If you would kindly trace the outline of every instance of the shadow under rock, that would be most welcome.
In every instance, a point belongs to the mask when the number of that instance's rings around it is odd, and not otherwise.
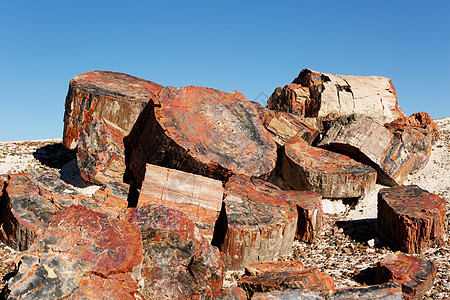
[[[84,180],[81,176],[80,170],[77,164],[77,162],[76,158],[70,161],[63,166],[62,167],[60,171],[60,179],[69,184],[75,187],[80,188],[85,188],[91,186],[95,185],[94,184]]]
[[[54,168],[61,169],[65,165],[74,159],[76,159],[76,150],[70,150],[65,147],[62,143],[57,143],[53,144],[49,144],[37,149],[32,155],[42,164],[49,167]]]

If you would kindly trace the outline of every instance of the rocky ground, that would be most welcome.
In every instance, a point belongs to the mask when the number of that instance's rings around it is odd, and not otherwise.
[[[377,189],[365,197],[352,210],[338,202],[324,201],[325,220],[326,224],[322,235],[314,245],[295,241],[293,255],[283,259],[290,260],[300,260],[307,266],[316,266],[333,277],[337,288],[367,284],[371,284],[376,262],[388,254],[398,250],[378,232],[376,224],[376,196],[378,191],[382,186],[377,185]],[[60,172],[61,178],[86,194],[92,194],[97,187],[87,184],[80,179],[75,162],[75,152],[67,149],[63,146],[60,139],[14,142],[0,142],[0,174],[27,172],[31,171],[42,172],[48,171]],[[405,184],[416,184],[422,188],[439,195],[447,201],[447,211],[450,212],[450,118],[435,120],[441,130],[441,138],[433,148],[431,157],[427,166],[423,169],[409,177]],[[427,294],[426,299],[442,299],[450,297],[450,244],[448,239],[443,247],[429,250],[420,256],[435,262],[438,268],[438,272],[433,289]],[[2,289],[11,271],[18,254],[0,242],[0,275],[3,279],[0,283]],[[229,272],[225,284],[229,286],[236,284],[236,280],[243,274]],[[450,229],[449,222],[446,230]],[[450,218],[448,212],[447,223]]]

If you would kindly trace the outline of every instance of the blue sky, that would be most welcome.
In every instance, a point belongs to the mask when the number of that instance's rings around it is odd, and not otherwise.
[[[392,78],[397,91],[399,104],[407,115],[420,111],[426,111],[434,118],[450,117],[450,1],[334,1],[157,1],[17,1],[0,1],[0,141],[62,137],[64,104],[69,82],[74,75],[93,70],[109,70],[127,73],[165,85],[176,86],[194,85],[211,87],[227,91],[239,90],[250,100],[265,100],[260,95],[270,95],[276,87],[290,83],[304,67],[323,72],[350,75],[378,75]]]

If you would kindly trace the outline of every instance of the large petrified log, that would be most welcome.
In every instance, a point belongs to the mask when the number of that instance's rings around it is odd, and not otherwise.
[[[98,184],[103,184],[112,181],[123,181],[123,176],[126,168],[125,163],[125,149],[123,140],[126,135],[125,131],[116,125],[105,119],[90,123],[79,135],[79,139],[77,155],[77,163],[80,170],[81,177],[85,180]]]
[[[319,146],[348,156],[356,160],[369,165],[373,167],[378,173],[377,180],[379,183],[390,186],[401,185],[414,166],[414,158],[408,151],[402,141],[376,120],[366,116],[358,115],[354,114],[347,117],[342,117],[335,120],[318,145]]]
[[[322,197],[321,195],[310,191],[286,191],[287,194],[291,196],[290,198],[297,207],[298,217],[296,236],[297,239],[309,243],[313,243],[320,234],[322,230],[324,220],[323,220]]]
[[[143,181],[146,163],[150,163],[222,180],[226,179],[233,173],[253,176],[266,176],[274,169],[276,160],[276,146],[269,134],[263,127],[258,119],[257,112],[254,106],[243,95],[236,91],[230,93],[208,88],[188,86],[180,88],[168,87],[162,89],[148,104],[138,119],[126,142],[127,179],[135,184],[140,185]]]
[[[251,269],[252,274],[248,273],[239,280],[238,285],[246,291],[250,298],[256,292],[267,292],[277,290],[297,289],[306,292],[306,291],[323,292],[334,292],[335,290],[333,278],[327,274],[319,271],[318,268],[305,268],[300,262],[292,261],[280,261],[276,262],[253,264],[247,267]],[[268,263],[268,267],[264,265]]]
[[[138,282],[132,278],[132,272],[139,267],[142,260],[142,245],[141,234],[136,225],[127,222],[110,218],[105,214],[92,211],[81,206],[71,206],[55,213],[44,230],[37,236],[32,248],[21,258],[17,274],[7,283],[10,291],[9,299],[60,299],[64,298],[79,299],[83,297],[91,299],[135,299],[143,296],[138,292]]]
[[[240,175],[233,175],[225,186],[225,203],[218,220],[214,235],[213,245],[217,245],[223,254],[223,259],[227,269],[238,270],[249,264],[257,262],[268,262],[291,253],[297,226],[297,212],[291,196],[270,183],[261,180]]]
[[[279,112],[271,119],[266,128],[271,134],[276,143],[280,146],[284,146],[287,140],[292,137],[296,135],[301,137],[311,145],[312,143],[319,134],[319,130],[309,125],[297,116],[284,112]]]
[[[325,116],[331,113],[336,113],[341,116],[349,115],[355,113],[366,115],[378,120],[383,123],[390,122],[394,120],[406,116],[398,106],[397,95],[391,79],[378,76],[355,76],[337,75],[317,72],[307,69],[303,69],[293,83],[284,87],[280,87],[276,89],[268,101],[268,108],[273,110],[290,112],[301,116],[312,117],[318,117]]]
[[[203,236],[211,243],[214,231],[214,227],[222,207],[223,197],[223,187],[221,181],[172,169],[161,167],[155,165],[147,164],[145,176],[138,202],[138,206],[143,206],[149,204],[159,204],[182,211],[185,217],[196,223]]]
[[[425,294],[432,288],[435,279],[437,268],[435,264],[431,261],[412,256],[400,254],[390,254],[377,263],[375,279],[376,282],[381,283],[393,281],[398,283],[402,288],[404,299],[411,300],[422,299]]]
[[[200,299],[201,295],[214,297],[221,292],[223,280],[223,263],[220,257],[220,252],[203,237],[199,233],[197,226],[180,211],[166,207],[162,205],[151,204],[136,208],[131,208],[127,213],[128,221],[137,225],[142,233],[143,247],[143,259],[141,271],[143,282],[142,292],[146,299]]]
[[[133,126],[137,118],[151,97],[160,90],[162,86],[153,82],[125,74],[106,71],[92,71],[83,74],[77,75],[70,81],[69,88],[65,104],[64,123],[63,142],[66,147],[70,149],[75,149],[78,144],[78,135],[86,126],[94,120],[106,119],[117,125],[128,133]]]
[[[432,145],[434,145],[440,136],[439,128],[435,122],[431,119],[430,115],[424,112],[419,112],[407,117],[401,118],[389,123],[384,124],[385,127],[389,129],[392,133],[401,139],[405,146],[413,155],[415,159],[415,163],[411,172],[414,172],[424,167],[427,163],[431,154]]]
[[[343,155],[320,148],[309,146],[308,143],[298,136],[295,136],[288,140],[285,146],[285,153],[282,164],[282,174],[287,183],[295,189],[313,191],[327,198],[354,198],[363,196],[369,191],[374,188],[377,175],[376,171],[372,168]]]
[[[377,222],[379,230],[386,236],[391,239],[399,246],[401,250],[407,253],[422,253],[430,247],[439,246],[443,246],[446,229],[446,220],[445,216],[446,208],[446,202],[439,196],[422,189],[414,185],[405,186],[381,189],[378,194],[378,209]]]

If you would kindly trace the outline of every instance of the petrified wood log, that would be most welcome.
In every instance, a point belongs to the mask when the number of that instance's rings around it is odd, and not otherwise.
[[[354,287],[337,290],[334,294],[330,295],[327,299],[332,300],[357,300],[355,299],[368,300],[376,299],[385,300],[404,300],[402,290],[399,284],[395,282],[390,282],[388,283],[366,286]]]
[[[136,208],[130,208],[127,214],[128,221],[137,225],[142,233],[143,247],[144,251],[141,272],[143,283],[142,293],[148,299],[200,299],[201,295],[217,296],[221,291],[223,280],[223,264],[218,249],[210,244],[205,238],[201,236],[195,224],[184,216],[182,212],[162,205],[152,204]]]
[[[379,230],[386,236],[391,239],[399,246],[401,250],[407,253],[422,253],[430,247],[439,246],[443,246],[446,229],[446,220],[445,216],[446,208],[446,202],[439,196],[422,189],[414,185],[405,186],[381,189],[378,194],[378,209],[377,222]]]
[[[293,136],[297,135],[306,140],[310,146],[318,135],[319,131],[301,120],[300,118],[288,113],[280,112],[275,115],[268,124],[266,128],[271,134],[276,143],[280,146],[284,146],[287,140]]]
[[[322,197],[321,195],[313,192],[307,191],[286,191],[292,201],[296,206],[298,214],[298,219],[296,235],[296,239],[309,243],[314,243],[315,239],[319,236],[322,230],[324,220],[323,220]]]
[[[330,128],[325,134],[323,138],[318,144],[318,146],[346,155],[356,160],[369,165],[376,169],[378,174],[377,178],[379,183],[390,186],[401,185],[414,166],[414,158],[407,150],[402,141],[381,124],[372,118],[360,115],[353,115],[346,117],[342,117],[334,121]]]
[[[129,181],[139,185],[143,182],[146,163],[150,163],[222,180],[227,179],[232,173],[259,176],[266,176],[274,169],[276,160],[276,146],[269,134],[259,122],[256,109],[244,96],[237,91],[230,93],[208,88],[190,86],[181,88],[166,87],[149,102],[126,140],[127,156],[127,172]]]
[[[145,176],[138,202],[138,206],[143,206],[149,204],[159,204],[182,211],[185,217],[196,223],[203,236],[211,243],[214,231],[214,227],[222,207],[223,197],[223,187],[221,181],[172,169],[161,167],[155,165],[147,164]]]
[[[266,128],[269,123],[276,114],[277,113],[273,110],[268,109],[263,106],[259,103],[254,101],[251,101],[251,103],[255,108],[258,114],[261,124]]]
[[[238,285],[244,289],[251,298],[255,292],[268,292],[276,290],[298,289],[304,292],[310,291],[319,292],[334,292],[335,290],[333,278],[327,274],[319,271],[317,267],[305,269],[301,264],[299,265],[292,262],[275,262],[267,268],[263,266],[251,265],[252,268],[256,269],[261,272],[254,275],[245,275],[239,280]]]
[[[98,189],[92,196],[93,200],[97,205],[101,207],[102,211],[108,214],[110,217],[123,220],[125,219],[126,212],[129,205],[128,200],[127,201],[130,188],[129,185],[124,183],[120,181],[110,181]]]
[[[312,117],[317,117],[317,113],[315,111],[313,106],[314,104],[313,100],[310,95],[309,87],[298,84],[290,84],[283,87],[277,87],[267,102],[267,108],[271,110],[291,113],[295,115],[301,116]]]
[[[369,191],[374,188],[377,174],[373,168],[358,162],[346,156],[320,148],[309,146],[308,143],[298,136],[295,136],[288,140],[285,146],[285,153],[282,164],[282,173],[285,180],[295,189],[313,191],[327,198],[351,198],[364,196]]]
[[[225,203],[218,220],[214,235],[213,245],[217,245],[223,254],[222,258],[227,268],[231,270],[239,270],[252,263],[272,261],[280,257],[291,253],[297,225],[297,212],[290,196],[286,193],[270,183],[240,175],[233,175],[225,186]]]
[[[86,126],[94,120],[106,119],[117,125],[128,133],[132,128],[137,118],[151,97],[160,90],[162,86],[153,82],[125,74],[106,71],[92,71],[83,74],[77,75],[69,82],[69,89],[65,103],[63,144],[70,149],[75,149],[78,144],[78,135]]]
[[[142,296],[138,291],[138,283],[131,276],[132,271],[139,266],[142,260],[142,243],[140,231],[135,225],[127,222],[110,218],[105,214],[92,211],[81,206],[71,206],[55,213],[44,230],[37,236],[33,247],[21,259],[18,272],[8,283],[11,299],[55,299],[66,298],[79,299],[83,296],[93,299],[107,298],[112,299],[135,299]]]
[[[435,279],[437,268],[433,262],[417,257],[400,254],[390,254],[377,263],[375,279],[376,282],[381,283],[393,281],[398,283],[402,288],[404,299],[411,300],[422,299],[425,294],[432,288]]]
[[[85,180],[98,184],[103,184],[112,181],[123,181],[123,176],[126,168],[125,163],[125,150],[123,140],[127,133],[116,125],[104,119],[91,123],[83,129],[79,136],[77,156],[77,163],[80,170],[81,177]]]

